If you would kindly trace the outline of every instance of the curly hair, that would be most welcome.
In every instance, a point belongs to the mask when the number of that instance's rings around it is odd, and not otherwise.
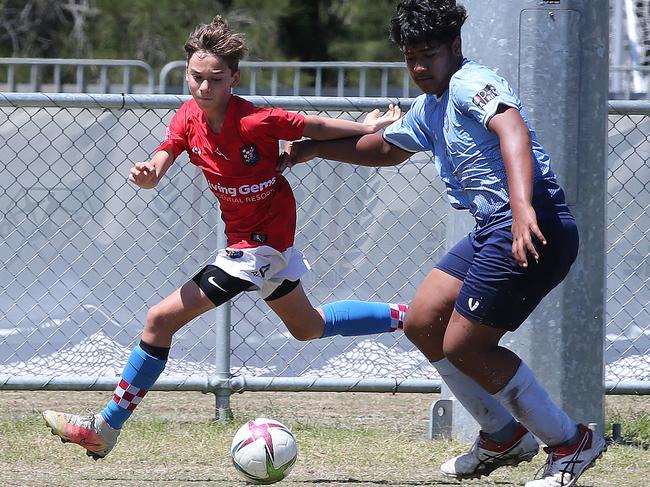
[[[458,36],[467,17],[466,9],[461,5],[457,5],[456,0],[402,0],[398,5],[395,13],[390,22],[390,39],[402,49],[422,43],[447,43],[452,41]]]
[[[232,72],[238,71],[239,61],[241,61],[248,51],[244,34],[231,31],[227,21],[219,15],[216,15],[210,24],[199,24],[189,36],[184,46],[188,62],[195,52],[203,51],[223,59],[228,65]]]

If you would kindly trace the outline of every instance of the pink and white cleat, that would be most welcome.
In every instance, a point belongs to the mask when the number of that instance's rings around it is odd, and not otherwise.
[[[113,428],[105,421],[101,414],[97,414],[93,416],[81,416],[47,410],[42,413],[45,420],[46,424],[51,430],[53,435],[59,436],[63,443],[71,442],[79,445],[86,449],[86,454],[96,460],[100,458],[104,458],[113,448],[117,442],[120,431]]]

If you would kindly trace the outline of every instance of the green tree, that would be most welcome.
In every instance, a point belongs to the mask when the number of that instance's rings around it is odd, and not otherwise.
[[[73,18],[69,11],[64,8],[59,1],[51,0],[0,0],[0,52],[1,56],[22,57],[53,57],[63,50],[64,46],[70,39],[70,33],[73,29]]]
[[[389,39],[389,21],[394,12],[396,3],[394,0],[356,0],[352,2],[341,2],[340,17],[344,27],[343,34],[332,39],[329,43],[329,51],[332,58],[340,60],[388,61],[399,61],[403,59],[399,50]]]
[[[0,0],[0,55],[20,57],[54,57],[140,59],[157,68],[170,61],[183,58],[183,45],[189,33],[197,23],[208,22],[217,14],[224,15],[234,29],[246,33],[249,43],[251,60],[399,60],[399,53],[387,40],[387,24],[394,7],[394,0],[183,0],[14,0]]]

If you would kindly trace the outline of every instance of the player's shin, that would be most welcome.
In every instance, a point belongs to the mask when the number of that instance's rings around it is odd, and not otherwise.
[[[572,443],[577,438],[578,430],[576,423],[552,401],[548,394],[542,387],[526,364],[522,361],[514,376],[502,390],[495,394],[496,398],[507,408],[511,411],[516,412],[518,420],[547,445],[554,446]]]
[[[124,423],[130,416],[133,411],[156,381],[166,366],[169,349],[151,346],[141,341],[139,345],[134,348],[128,360],[118,384],[111,399],[101,414],[108,424],[115,429],[120,429]]]
[[[490,394],[476,382],[453,365],[448,359],[444,359],[432,363],[438,372],[455,397],[479,424],[482,431],[495,441],[509,440],[517,426],[516,419]]]
[[[322,306],[325,318],[324,332],[322,338],[336,335],[349,336],[356,336],[392,332],[403,328],[404,317],[408,309],[407,304],[397,304],[347,300],[326,304]]]

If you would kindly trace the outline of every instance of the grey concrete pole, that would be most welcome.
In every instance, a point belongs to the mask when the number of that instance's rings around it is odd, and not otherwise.
[[[518,332],[506,335],[502,344],[516,351],[529,365],[555,401],[576,421],[597,424],[602,433],[603,423],[603,358],[604,336],[606,155],[608,76],[608,0],[564,0],[558,1],[522,0],[458,0],[468,9],[469,17],[463,30],[464,56],[494,68],[512,84],[526,107],[542,144],[551,156],[553,168],[565,189],[569,203],[579,225],[581,240],[579,256],[568,277],[540,305]],[[452,412],[452,437],[467,440],[475,437],[477,426],[467,412],[452,400],[453,406],[444,409]],[[443,386],[443,399],[451,399],[449,391]]]

